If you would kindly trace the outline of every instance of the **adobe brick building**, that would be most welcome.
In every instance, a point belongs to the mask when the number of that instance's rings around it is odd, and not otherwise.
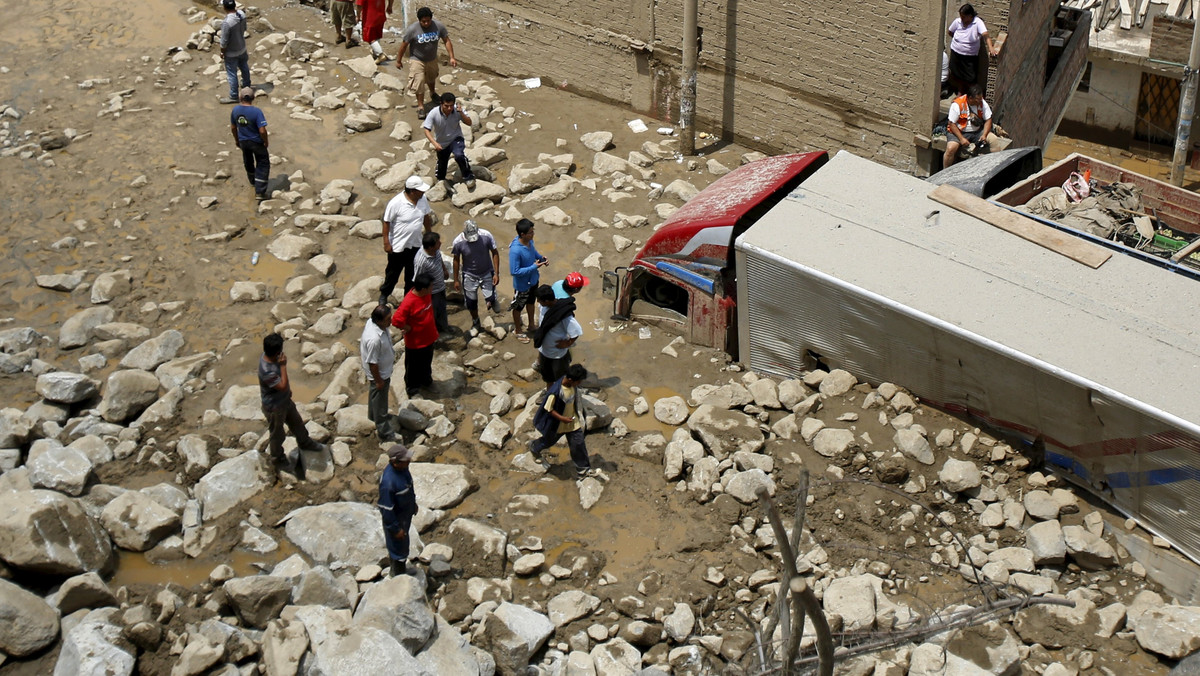
[[[938,168],[941,153],[920,149],[918,135],[929,136],[938,113],[941,57],[946,28],[957,12],[958,2],[946,8],[941,0],[883,0],[871,3],[780,3],[773,0],[720,0],[699,2],[700,34],[697,127],[745,144],[776,152],[843,148],[902,170],[922,174]],[[678,122],[683,0],[481,0],[470,3],[429,0],[435,16],[449,26],[459,54],[468,63],[508,76],[540,78],[588,96],[609,100],[663,121]],[[986,0],[975,5],[994,36],[1008,32],[1007,44],[991,71],[990,102],[1017,145],[1043,145],[1058,123],[1059,114],[1083,72],[1090,14],[1073,10],[1073,32],[1057,55],[1051,55],[1050,38],[1059,8],[1058,0]]]

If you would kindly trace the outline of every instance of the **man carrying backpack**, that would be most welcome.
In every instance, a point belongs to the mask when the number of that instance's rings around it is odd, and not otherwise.
[[[571,364],[565,374],[548,388],[544,400],[534,413],[533,425],[542,435],[531,443],[530,452],[534,459],[548,469],[550,464],[544,453],[565,435],[577,478],[595,477],[599,475],[599,470],[591,466],[585,443],[586,423],[580,403],[581,393],[577,387],[587,376],[587,370],[580,364]]]

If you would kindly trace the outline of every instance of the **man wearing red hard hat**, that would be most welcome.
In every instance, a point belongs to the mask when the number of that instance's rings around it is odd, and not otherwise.
[[[563,279],[551,285],[557,299],[564,299],[575,296],[586,286],[590,283],[590,279],[578,272],[571,272]]]

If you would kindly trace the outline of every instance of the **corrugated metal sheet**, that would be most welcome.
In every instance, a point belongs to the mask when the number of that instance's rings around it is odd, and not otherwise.
[[[1181,277],[1119,256],[1092,271],[958,212],[942,213],[935,223],[928,213],[943,208],[923,198],[933,186],[841,153],[737,241],[739,334],[742,360],[755,370],[788,377],[805,369],[808,350],[872,383],[890,381],[909,387],[924,400],[1045,442],[1047,461],[1200,561],[1200,533],[1193,514],[1200,509],[1200,426],[1196,423],[1197,400],[1187,400],[1200,386],[1195,375],[1200,331],[1188,331],[1196,322],[1168,307],[1128,301],[1166,290],[1195,302],[1198,287]],[[783,241],[778,233],[796,230],[796,223],[803,223],[802,235]],[[855,186],[870,185],[871,201],[855,195]]]

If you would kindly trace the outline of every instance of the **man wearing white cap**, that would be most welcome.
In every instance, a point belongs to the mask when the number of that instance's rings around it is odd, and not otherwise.
[[[393,577],[407,573],[407,559],[409,555],[409,539],[408,535],[412,519],[418,511],[411,474],[409,468],[413,455],[413,451],[401,444],[396,444],[387,451],[389,463],[384,469],[380,480],[378,507],[381,513],[386,546],[391,564],[390,571]]]
[[[499,303],[495,289],[499,279],[499,254],[495,241],[490,232],[477,226],[473,221],[469,220],[464,224],[462,233],[453,240],[451,253],[453,257],[453,273],[455,288],[463,293],[466,306],[472,318],[473,324],[472,328],[477,333],[482,329],[477,308],[479,291],[482,290],[486,302],[493,312],[499,312]]]
[[[425,195],[430,186],[415,174],[407,179],[404,190],[388,203],[383,216],[383,244],[387,257],[387,265],[383,283],[380,288],[379,304],[386,304],[403,270],[405,294],[411,289],[415,270],[414,258],[420,248],[423,234],[432,231],[434,220],[433,212]]]

